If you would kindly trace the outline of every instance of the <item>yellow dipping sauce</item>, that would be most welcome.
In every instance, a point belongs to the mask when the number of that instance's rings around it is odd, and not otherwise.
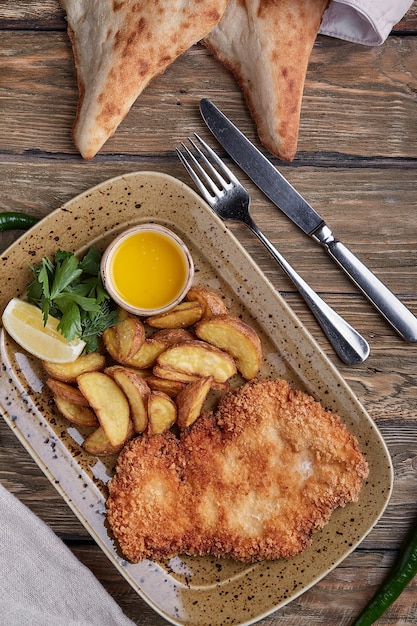
[[[159,230],[140,230],[129,234],[116,243],[109,256],[107,268],[107,282],[117,296],[125,303],[131,307],[144,310],[152,310],[166,307],[176,300],[182,293],[189,277],[189,261],[181,245],[171,237]]]

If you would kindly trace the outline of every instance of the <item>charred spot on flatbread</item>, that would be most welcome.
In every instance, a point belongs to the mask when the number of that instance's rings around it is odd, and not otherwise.
[[[264,146],[273,154],[284,160],[290,161],[294,159],[297,147],[302,99],[308,63],[328,0],[230,0],[222,18],[216,27],[201,42],[233,73],[244,94],[251,114],[256,124],[259,137]]]
[[[84,159],[91,159],[114,133],[140,94],[154,77],[162,73],[175,59],[203,37],[218,23],[227,5],[227,0],[131,0],[60,0],[67,15],[68,30],[74,54],[79,92],[79,101],[73,129],[73,139]]]

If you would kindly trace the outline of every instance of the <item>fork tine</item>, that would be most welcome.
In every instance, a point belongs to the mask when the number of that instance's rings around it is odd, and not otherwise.
[[[197,155],[203,163],[213,174],[221,186],[217,185],[213,179],[208,174],[196,157],[182,141],[182,145],[184,150],[193,164],[195,168],[192,174],[192,167],[189,161],[186,166],[187,170],[190,174],[198,187],[204,194],[205,199],[210,203],[215,199],[218,199],[222,193],[222,186],[226,186],[226,183],[214,169],[201,151],[191,138],[188,139],[195,150]],[[181,161],[185,164],[186,158],[183,153]],[[207,187],[212,191],[211,196]],[[195,170],[196,168],[200,176],[200,178]],[[202,180],[203,177],[205,184]]]
[[[196,133],[194,133],[196,138],[204,148],[211,158],[216,164],[223,175],[227,176],[228,180],[236,184],[240,184],[239,180],[236,177],[233,173],[224,163],[220,158],[208,144]],[[206,159],[205,161],[208,165],[212,171],[213,170],[215,175],[219,176],[218,172],[213,168],[210,162]],[[202,154],[202,153],[199,149],[199,153]],[[195,146],[194,142],[191,143]]]
[[[188,138],[190,142],[197,154],[200,159],[207,169],[220,185],[220,187],[215,188],[219,190],[227,186],[227,182],[217,170],[216,170],[211,162],[197,145],[191,138]],[[208,155],[215,161],[221,170],[222,163],[219,160],[217,156],[205,142],[195,133],[194,134],[196,138],[207,151]],[[209,184],[213,185],[213,181],[207,176],[207,174],[203,168],[201,168],[203,175]]]
[[[218,197],[221,192],[221,190],[227,186],[227,182],[219,173],[201,150],[190,136],[188,140],[194,150],[195,156],[182,141],[182,145],[189,159],[191,159],[195,167],[199,173],[211,190],[214,196]],[[195,135],[197,139],[201,141],[197,134]],[[212,177],[207,174],[210,173]],[[192,179],[196,182],[195,178]],[[206,169],[202,166],[203,164]]]
[[[210,204],[213,200],[213,195],[211,195],[201,180],[198,176],[195,171],[179,148],[176,148],[176,152],[181,162],[187,171],[206,201]],[[206,174],[194,156],[187,147],[184,143],[182,143],[183,149],[187,154],[189,159],[191,159],[194,165],[204,177]]]

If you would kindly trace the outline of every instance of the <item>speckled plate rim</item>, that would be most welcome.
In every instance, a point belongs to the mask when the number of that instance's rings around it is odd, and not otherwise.
[[[372,471],[357,503],[335,511],[329,524],[315,538],[311,547],[294,559],[245,566],[231,562],[206,559],[173,559],[169,565],[145,561],[135,565],[129,564],[119,555],[107,530],[105,520],[105,501],[99,488],[69,452],[64,442],[43,416],[42,407],[32,399],[43,387],[28,356],[17,352],[11,359],[7,336],[2,330],[0,347],[3,363],[0,374],[1,405],[2,415],[23,445],[111,561],[136,591],[152,608],[169,622],[180,625],[213,625],[213,615],[217,615],[216,624],[249,625],[265,617],[303,593],[326,575],[354,550],[380,519],[392,493],[393,471],[389,452],[377,428],[335,367],[233,235],[193,190],[179,180],[161,172],[134,172],[105,181],[82,193],[49,215],[16,241],[1,256],[6,283],[0,288],[0,307],[1,311],[9,299],[19,294],[31,277],[27,266],[45,254],[53,254],[57,248],[81,250],[95,241],[104,241],[133,223],[152,219],[178,229],[196,254],[196,244],[209,256],[211,270],[221,278],[221,284],[231,286],[232,305],[246,317],[260,325],[261,332],[274,348],[267,355],[267,374],[280,375],[302,387],[331,409],[339,412],[350,429],[358,438]],[[150,199],[165,198],[164,206],[148,207]],[[25,372],[24,382],[18,372],[19,368]]]

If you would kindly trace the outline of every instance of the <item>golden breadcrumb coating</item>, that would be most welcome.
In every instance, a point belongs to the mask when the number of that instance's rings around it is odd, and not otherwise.
[[[356,500],[369,470],[355,438],[336,415],[326,410],[311,397],[300,391],[293,391],[285,380],[249,382],[238,390],[223,397],[216,411],[199,419],[178,438],[170,432],[155,436],[139,436],[128,444],[119,457],[116,475],[109,484],[108,521],[125,557],[134,563],[145,558],[156,560],[180,554],[228,557],[245,562],[294,556],[312,542],[312,533],[326,525],[334,508]]]

